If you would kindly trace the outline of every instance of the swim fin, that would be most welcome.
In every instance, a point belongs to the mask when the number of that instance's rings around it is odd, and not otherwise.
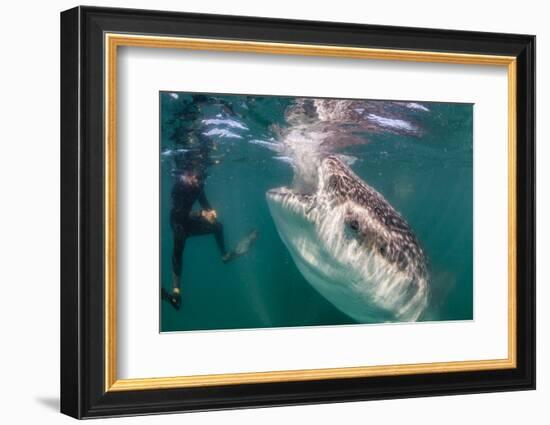
[[[170,293],[163,288],[161,288],[161,298],[166,301],[170,303],[174,309],[179,310],[181,305],[181,296],[180,294]]]
[[[259,233],[257,229],[254,229],[248,234],[243,238],[242,238],[234,249],[223,257],[223,261],[227,263],[228,262],[238,257],[246,254],[254,244],[259,237]]]
[[[246,254],[253,245],[258,238],[259,236],[259,232],[255,229],[254,229],[240,241],[239,242],[234,250],[235,254],[238,255],[242,255]]]

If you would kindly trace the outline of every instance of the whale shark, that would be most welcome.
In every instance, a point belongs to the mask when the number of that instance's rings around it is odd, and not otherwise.
[[[275,188],[267,191],[266,198],[278,232],[298,269],[311,286],[338,309],[357,321],[363,323],[419,320],[426,309],[429,297],[429,277],[426,257],[411,228],[400,214],[383,196],[354,173],[348,164],[337,155],[328,155],[316,161],[316,173],[308,175],[309,184]]]

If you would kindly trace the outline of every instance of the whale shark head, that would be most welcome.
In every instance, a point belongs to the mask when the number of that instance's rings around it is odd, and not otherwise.
[[[380,193],[368,185],[337,157],[330,155],[318,161],[316,180],[307,193],[302,186],[297,190],[286,186],[269,190],[266,195],[269,207],[280,237],[288,249],[297,267],[308,282],[329,301],[340,310],[359,322],[402,321],[418,320],[427,306],[428,296],[428,282],[426,262],[423,252],[408,224]]]

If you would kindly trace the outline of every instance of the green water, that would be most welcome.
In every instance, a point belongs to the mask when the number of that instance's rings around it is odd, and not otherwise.
[[[212,157],[220,161],[209,169],[204,191],[223,225],[227,247],[231,248],[252,229],[258,229],[260,236],[248,254],[227,264],[223,263],[212,235],[188,238],[185,246],[182,279],[182,305],[179,311],[161,299],[161,331],[203,330],[351,324],[357,323],[326,300],[303,278],[279,236],[266,203],[265,194],[268,189],[291,184],[293,173],[289,165],[274,158],[274,153],[249,140],[267,140],[274,135],[272,124],[285,128],[285,110],[294,102],[292,98],[271,97],[217,96],[226,105],[221,109],[217,105],[203,107],[193,115],[181,115],[181,111],[193,102],[189,95],[162,92],[161,96],[161,152],[176,148],[195,131],[205,131],[196,123],[220,113],[237,114],[239,120],[248,130],[230,128],[239,138],[212,136]],[[411,110],[411,116],[424,129],[420,137],[383,132],[368,135],[369,143],[344,147],[339,151],[359,159],[350,167],[370,185],[378,190],[406,219],[426,253],[431,279],[431,299],[423,320],[468,320],[473,318],[473,147],[472,122],[473,106],[468,104],[422,103],[430,109],[426,114]],[[169,220],[174,161],[161,155],[160,285],[171,290],[171,259],[173,238]]]

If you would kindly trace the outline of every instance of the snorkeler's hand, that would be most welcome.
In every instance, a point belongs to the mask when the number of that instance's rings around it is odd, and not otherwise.
[[[212,223],[216,222],[217,218],[217,214],[215,210],[211,209],[213,210],[202,210],[201,213],[202,217],[204,218],[211,223]]]

